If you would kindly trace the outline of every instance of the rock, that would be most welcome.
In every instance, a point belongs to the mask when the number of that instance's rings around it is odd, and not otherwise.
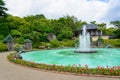
[[[53,33],[48,33],[48,38],[47,36],[48,41],[50,41],[57,38],[56,37]]]
[[[45,49],[45,46],[39,46],[39,49]]]
[[[15,53],[14,58],[17,58],[22,59],[22,56],[20,54],[16,54]]]

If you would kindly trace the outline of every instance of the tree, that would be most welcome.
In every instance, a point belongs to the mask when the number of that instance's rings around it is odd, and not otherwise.
[[[8,10],[5,6],[4,8],[5,4],[3,1],[4,0],[0,0],[0,18],[3,17],[5,17],[7,15],[6,11]]]
[[[114,20],[116,21],[111,21],[110,24],[113,24],[115,27],[120,28],[120,21],[118,20]]]
[[[4,23],[0,23],[0,35],[3,35],[5,38],[9,33],[9,29],[7,23],[6,22]]]
[[[114,32],[116,38],[120,38],[120,28],[115,31]]]
[[[68,39],[72,39],[73,35],[72,29],[68,27],[63,26],[63,29],[62,29],[60,34],[58,34],[58,38],[59,40]]]
[[[32,40],[34,42],[32,43],[39,41],[40,39],[41,34],[40,33],[36,31],[31,31],[33,32],[29,33],[23,35],[25,39],[26,38],[27,40],[27,38]]]
[[[10,33],[13,37],[20,37],[21,35],[21,33],[17,30],[11,30]]]
[[[7,18],[9,29],[17,29],[18,31],[19,28],[27,23],[24,19],[16,16],[8,15]]]
[[[89,23],[97,25],[96,22],[97,21],[92,21]]]
[[[43,19],[47,19],[46,18],[43,14],[36,14],[38,15],[33,16],[35,15],[31,15],[23,18],[27,21],[30,22],[31,22],[35,20]]]

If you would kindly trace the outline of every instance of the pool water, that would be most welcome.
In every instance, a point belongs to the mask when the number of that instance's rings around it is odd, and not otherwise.
[[[98,51],[97,53],[74,53],[74,50],[76,49],[62,49],[48,50],[44,50],[34,51],[23,53],[20,55],[22,56],[24,60],[29,61],[35,62],[36,63],[51,64],[61,65],[65,66],[70,65],[81,65],[83,66],[88,65],[89,68],[94,68],[98,66],[106,67],[107,66],[111,67],[114,66],[120,66],[120,49],[110,48],[101,48],[97,49],[94,49]]]

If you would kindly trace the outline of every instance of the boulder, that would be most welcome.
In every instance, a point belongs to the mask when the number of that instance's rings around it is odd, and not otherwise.
[[[45,46],[39,46],[39,49],[45,49]]]
[[[17,58],[22,59],[22,56],[20,54],[16,54],[15,53],[14,58]]]
[[[48,33],[48,38],[47,36],[48,41],[50,41],[57,38],[56,37],[53,33]]]

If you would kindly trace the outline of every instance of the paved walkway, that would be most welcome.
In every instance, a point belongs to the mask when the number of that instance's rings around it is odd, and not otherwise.
[[[93,77],[77,76],[73,75],[69,75],[59,74],[51,72],[47,72],[38,70],[36,70],[29,68],[17,65],[12,63],[7,60],[7,58],[6,58],[9,53],[7,52],[5,53],[0,53],[0,80],[120,80],[120,79],[114,78],[109,78]]]

